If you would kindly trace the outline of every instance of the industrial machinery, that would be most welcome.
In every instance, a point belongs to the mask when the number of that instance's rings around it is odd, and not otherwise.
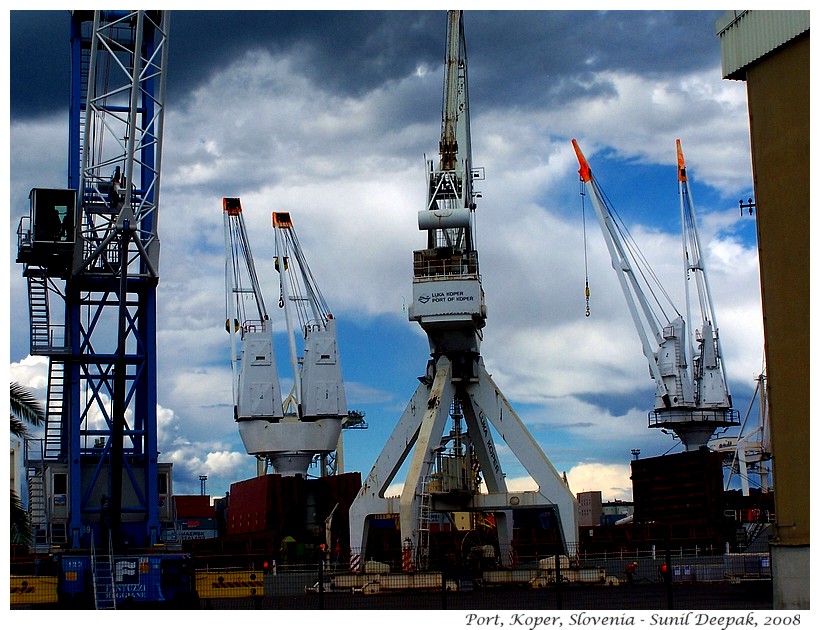
[[[656,386],[654,410],[649,413],[648,426],[672,430],[687,450],[696,450],[705,445],[716,431],[739,425],[739,413],[733,409],[724,367],[717,325],[700,242],[684,158],[679,139],[677,143],[677,164],[682,226],[682,244],[685,281],[686,316],[681,315],[645,261],[624,227],[619,224],[576,140],[571,140],[581,167],[579,172],[583,188],[588,191],[610,254],[612,266],[617,275]],[[687,321],[691,325],[691,298],[689,284],[695,281],[702,326],[691,335],[687,332]],[[664,295],[673,313],[668,315],[659,297]]]
[[[725,489],[728,490],[735,477],[740,481],[742,496],[750,496],[750,486],[757,487],[763,494],[773,491],[773,481],[771,477],[771,465],[772,451],[768,417],[768,400],[765,374],[760,374],[756,382],[755,390],[737,436],[723,436],[709,440],[709,449],[723,453],[724,466],[728,471],[725,482]],[[756,425],[750,425],[749,420],[755,401],[758,397],[758,421]],[[752,478],[756,478],[755,482],[750,483]]]
[[[66,189],[36,188],[30,192],[30,211],[19,223],[17,262],[24,265],[30,316],[30,353],[49,358],[44,437],[27,442],[26,462],[33,554],[49,554],[58,564],[61,598],[110,609],[125,601],[152,602],[195,596],[189,555],[171,551],[173,523],[171,463],[159,463],[157,441],[156,290],[159,279],[159,198],[170,14],[162,11],[75,11],[71,13],[71,81],[69,123],[68,183]],[[167,582],[172,574],[178,576],[171,591]]]
[[[313,461],[321,460],[322,474],[338,471],[342,426],[359,426],[363,419],[361,414],[348,413],[337,342],[336,324],[310,270],[296,235],[290,215],[286,212],[272,212],[276,249],[274,263],[280,278],[280,306],[284,311],[294,386],[283,399],[278,374],[270,319],[265,305],[255,268],[239,198],[223,198],[226,252],[227,328],[231,338],[231,361],[233,376],[234,415],[247,452],[259,459],[261,475],[271,466],[276,473],[286,476],[306,475]],[[296,336],[303,340],[302,357],[297,353]]]
[[[398,515],[404,571],[428,569],[431,525],[435,513],[492,513],[497,531],[498,550],[503,565],[511,564],[512,510],[525,507],[542,508],[554,515],[561,543],[572,545],[576,541],[577,502],[561,476],[556,471],[485,369],[479,347],[487,317],[473,228],[477,194],[472,184],[484,174],[472,166],[467,85],[467,60],[461,11],[449,11],[446,47],[443,115],[438,164],[427,162],[427,201],[418,216],[419,229],[427,233],[426,248],[413,252],[413,302],[408,310],[409,320],[418,322],[428,336],[431,357],[426,372],[350,508],[351,570],[361,571],[371,522],[386,515]],[[538,485],[538,491],[509,492],[496,446],[499,435]],[[384,496],[405,462],[407,471],[400,497]]]
[[[32,189],[29,215],[22,218],[18,231],[18,261],[27,280],[31,330],[31,354],[49,357],[45,434],[39,449],[29,449],[30,509],[36,547],[88,548],[93,544],[108,549],[107,535],[110,531],[114,547],[147,547],[160,542],[163,522],[169,520],[170,467],[157,462],[156,288],[159,280],[159,237],[157,232],[168,40],[169,15],[160,11],[74,11],[71,18],[72,75],[71,88],[68,181],[67,189]]]

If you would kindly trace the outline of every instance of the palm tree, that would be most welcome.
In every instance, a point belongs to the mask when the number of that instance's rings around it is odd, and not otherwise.
[[[13,435],[24,439],[27,434],[27,424],[34,426],[40,426],[45,420],[45,411],[43,406],[29,390],[15,382],[10,382],[10,430]],[[10,499],[10,537],[12,543],[24,543],[30,541],[31,535],[27,514],[20,499],[13,488]]]

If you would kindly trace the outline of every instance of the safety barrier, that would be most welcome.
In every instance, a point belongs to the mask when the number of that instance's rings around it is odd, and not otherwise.
[[[264,577],[261,572],[255,571],[196,571],[196,587],[199,598],[204,599],[244,598],[264,595]]]
[[[39,604],[45,604],[58,603],[58,578],[51,576],[10,576],[10,605],[21,607]]]

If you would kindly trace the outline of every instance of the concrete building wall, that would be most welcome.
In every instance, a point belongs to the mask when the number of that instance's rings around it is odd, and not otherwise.
[[[736,59],[739,47],[747,51],[748,63],[738,65],[725,78],[746,80],[747,88],[760,267],[775,500],[776,533],[771,545],[775,608],[809,608],[810,457],[809,403],[810,335],[810,136],[809,121],[810,55],[807,16],[795,15],[808,12],[748,11],[719,26],[724,58]],[[766,38],[759,36],[767,22],[771,27]],[[773,47],[770,35],[775,31],[780,39]],[[758,46],[761,54],[751,54]],[[796,25],[790,33],[787,25]]]
[[[809,544],[809,506],[807,500],[810,476],[809,447],[810,251],[809,188],[809,38],[806,34],[799,40],[774,52],[765,61],[749,68],[747,75],[759,249],[772,441],[774,454],[775,506],[780,544]]]

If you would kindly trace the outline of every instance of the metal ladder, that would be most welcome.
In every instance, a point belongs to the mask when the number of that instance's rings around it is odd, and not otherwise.
[[[31,546],[37,552],[49,552],[54,545],[59,546],[67,543],[67,527],[65,522],[53,522],[51,518],[48,501],[46,497],[46,478],[47,464],[44,458],[45,448],[43,438],[26,440],[26,476],[29,502],[28,509],[32,535]],[[40,451],[34,457],[32,451]]]
[[[429,565],[430,539],[431,505],[431,498],[429,487],[431,479],[430,474],[423,477],[420,487],[419,513],[417,563],[418,570],[426,570]]]
[[[116,609],[112,541],[109,533],[107,554],[98,556],[92,539],[91,545],[92,563],[92,576],[94,593],[95,609],[100,610],[109,610]]]

